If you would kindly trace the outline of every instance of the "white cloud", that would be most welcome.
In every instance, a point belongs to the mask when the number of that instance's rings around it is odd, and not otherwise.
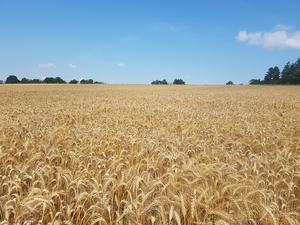
[[[38,67],[41,68],[56,68],[56,65],[52,63],[45,63],[43,64],[39,64]]]
[[[237,37],[236,37],[238,41],[247,43],[253,45],[257,45],[261,46],[265,48],[287,48],[296,49],[300,50],[300,30],[298,31],[290,31],[288,30],[292,28],[282,25],[277,25],[275,29],[275,31],[269,32],[254,32],[240,31],[237,35]]]
[[[73,64],[68,64],[68,67],[71,69],[76,69],[77,67],[77,65]]]
[[[119,63],[115,65],[119,68],[123,68],[127,65],[123,63]]]

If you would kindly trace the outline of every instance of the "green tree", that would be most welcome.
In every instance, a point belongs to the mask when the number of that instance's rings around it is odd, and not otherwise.
[[[8,84],[12,84],[19,83],[20,82],[18,78],[16,77],[18,76],[12,75],[11,75],[6,78],[6,82],[4,82]]]
[[[30,81],[34,84],[42,83],[42,81],[38,79],[33,79]]]
[[[55,77],[54,79],[55,83],[64,84],[67,82],[65,81],[60,77]]]
[[[235,84],[231,81],[229,81],[225,84],[228,85],[233,85]]]
[[[294,64],[293,70],[292,73],[292,83],[295,84],[300,84],[300,57]]]
[[[168,83],[164,78],[161,82],[162,85],[167,85]]]
[[[262,81],[266,84],[270,84],[272,81],[273,75],[273,71],[274,71],[273,67],[270,67],[267,72],[264,78],[264,81]]]
[[[93,82],[94,84],[93,79],[87,79],[89,80],[82,79],[80,82],[80,84],[93,84]]]
[[[281,73],[281,83],[285,84],[289,83],[292,69],[291,66],[290,62],[288,62],[284,67]]]
[[[168,83],[164,78],[163,80],[159,81],[161,80],[156,80],[151,82],[152,85],[167,85]]]
[[[25,83],[23,84],[31,83],[30,80],[24,77],[24,78],[21,79],[20,83]]]
[[[278,67],[276,66],[274,67],[272,73],[273,71],[272,76],[272,83],[279,83],[280,77],[280,71]]]
[[[178,78],[174,79],[173,84],[176,85],[185,85],[185,82],[181,79],[176,79]]]
[[[88,79],[87,82],[89,84],[93,84],[94,83],[93,79]]]
[[[42,81],[45,83],[55,83],[55,79],[52,77],[47,77]]]
[[[249,82],[250,85],[256,85],[261,84],[261,80],[259,79],[251,79]]]
[[[78,84],[78,80],[74,79],[73,79],[68,83],[73,84]]]
[[[52,78],[54,77],[46,77],[43,82],[46,83],[51,83],[49,84],[54,83],[52,84],[57,83],[61,84],[66,83],[62,78],[58,77]]]

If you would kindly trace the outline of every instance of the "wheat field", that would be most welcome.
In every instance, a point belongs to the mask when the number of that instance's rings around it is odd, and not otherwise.
[[[263,225],[300,224],[300,87],[292,86],[189,86],[109,85],[0,85],[0,224],[81,224],[144,224]]]

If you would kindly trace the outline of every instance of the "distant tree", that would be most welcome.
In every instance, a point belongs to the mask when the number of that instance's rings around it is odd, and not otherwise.
[[[185,85],[185,82],[181,79],[174,79],[173,84],[176,85]]]
[[[54,78],[55,82],[56,83],[63,84],[67,82],[65,81],[60,77],[56,77]]]
[[[34,84],[42,83],[42,81],[38,79],[33,79],[30,81]]]
[[[89,80],[82,79],[80,82],[80,84],[93,84],[93,82],[94,84],[93,79],[87,79]]]
[[[164,78],[161,82],[162,85],[167,85],[168,83]]]
[[[235,84],[231,81],[229,81],[225,84],[228,85],[233,85]]]
[[[261,80],[259,79],[251,79],[249,82],[250,85],[257,85],[261,84]]]
[[[20,83],[26,83],[24,84],[30,83],[30,80],[24,77],[24,78],[21,79]]]
[[[94,84],[104,84],[104,82],[95,81]]]
[[[294,64],[293,70],[292,73],[292,83],[295,84],[300,84],[300,57]]]
[[[74,79],[69,82],[71,84],[78,84],[78,80]]]
[[[6,82],[4,82],[8,84],[12,84],[19,83],[20,82],[18,78],[14,75],[11,75],[6,78]]]
[[[45,83],[55,83],[55,79],[52,77],[47,77],[42,81]]]
[[[264,78],[263,83],[266,84],[278,84],[280,81],[280,71],[278,67],[276,66],[274,67],[270,67],[267,72]]]
[[[164,79],[162,80],[156,80],[151,82],[151,84],[156,85],[166,85],[169,83]]]
[[[300,84],[300,58],[294,63],[289,63],[291,62],[286,63],[284,67],[280,73],[280,69],[277,66],[269,68],[263,80],[252,79],[249,83],[252,84]]]
[[[152,85],[156,85],[160,84],[160,81],[158,80],[153,81],[151,83]]]
[[[24,77],[24,78],[21,79],[20,83],[27,84],[37,84],[43,82],[41,80],[37,79],[29,79]]]
[[[58,77],[52,78],[54,77],[46,77],[43,82],[46,83],[51,83],[49,84],[53,83],[57,83],[62,84],[66,83],[62,78]]]
[[[281,83],[286,84],[290,82],[290,79],[292,70],[290,62],[288,62],[284,67],[281,73]]]
[[[280,77],[280,69],[276,66],[274,67],[272,73],[273,71],[272,76],[272,83],[277,83],[275,84],[279,83]]]
[[[267,72],[264,78],[263,82],[266,84],[270,84],[272,80],[273,76],[273,67],[270,67]]]

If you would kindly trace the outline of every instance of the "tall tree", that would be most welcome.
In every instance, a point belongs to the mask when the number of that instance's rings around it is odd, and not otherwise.
[[[272,81],[274,68],[272,67],[270,67],[267,72],[264,78],[264,83],[266,84],[270,84]]]
[[[292,72],[293,82],[295,84],[300,84],[300,58],[298,58],[298,60],[294,63],[294,67]]]
[[[291,74],[291,65],[289,61],[284,67],[281,73],[281,83],[284,83],[285,84],[289,82]]]
[[[272,83],[278,83],[280,79],[280,71],[278,67],[276,65],[273,69],[272,79]]]

